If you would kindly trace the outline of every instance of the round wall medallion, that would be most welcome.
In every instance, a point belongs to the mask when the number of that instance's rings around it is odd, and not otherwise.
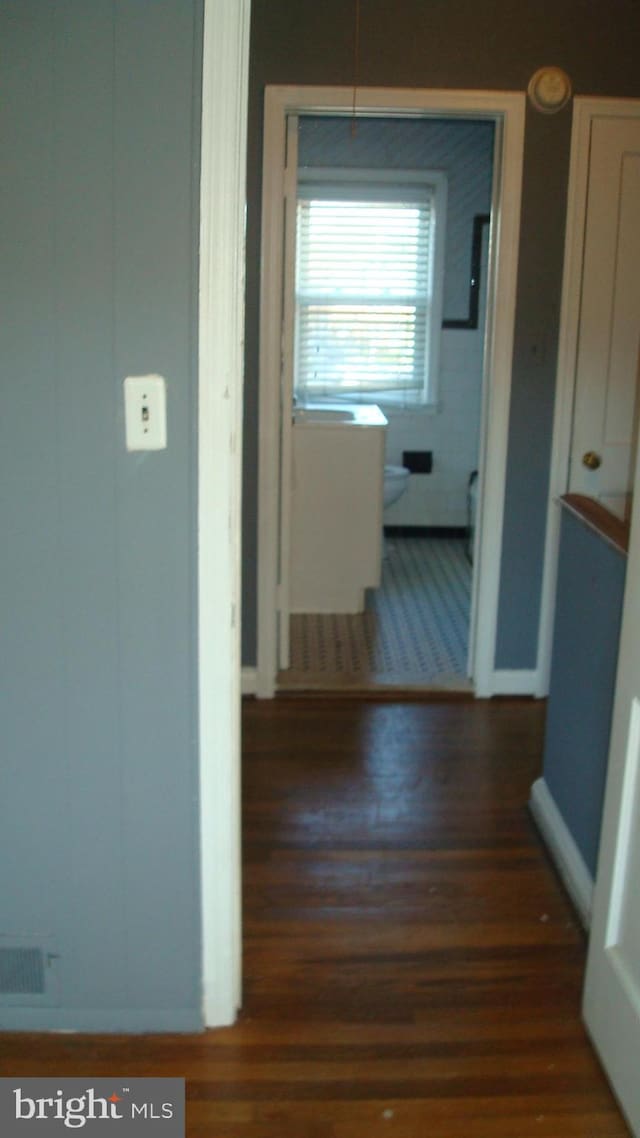
[[[542,67],[533,74],[528,86],[528,95],[533,106],[540,111],[548,114],[557,112],[565,106],[571,97],[571,82],[567,74],[561,69],[557,67]]]

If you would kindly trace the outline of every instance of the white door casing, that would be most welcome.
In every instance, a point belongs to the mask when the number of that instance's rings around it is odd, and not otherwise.
[[[585,409],[587,430],[576,436],[576,462],[571,464],[574,423],[574,405],[577,401],[576,381],[580,356],[586,368],[586,379],[590,382],[590,361],[586,342],[581,343],[581,331],[585,331],[581,316],[583,292],[583,267],[585,263],[588,207],[591,196],[590,187],[592,132],[597,123],[597,134],[607,136],[610,126],[613,138],[629,124],[635,132],[640,121],[640,100],[577,97],[574,101],[557,374],[539,640],[537,696],[548,695],[550,672],[560,527],[558,499],[570,489],[589,494],[605,494],[605,504],[614,507],[621,488],[613,488],[607,502],[608,488],[600,485],[599,472],[593,474],[582,465],[582,456],[588,449],[600,452],[607,405],[606,396],[601,395],[593,402],[600,422],[589,422],[589,399],[581,400],[581,408]],[[628,334],[623,331],[629,314],[620,328],[613,322],[611,302],[617,278],[638,271],[623,245],[623,257],[617,262],[614,251],[618,245],[618,201],[608,233],[609,251],[603,255],[609,283],[604,303],[588,302],[606,348],[597,352],[607,369],[609,353],[607,346],[610,329],[628,357]],[[608,191],[610,196],[624,187],[621,169],[610,171]],[[596,245],[591,251],[588,263],[595,266],[595,291],[599,288],[599,259],[597,243],[603,239],[596,236]],[[621,353],[613,351],[614,374],[619,374],[618,360]],[[616,449],[621,454],[626,446],[628,463],[628,441]],[[635,196],[626,192],[626,202],[634,202]],[[619,400],[614,406],[625,406]]]
[[[205,0],[204,24],[200,212],[200,273],[198,388],[198,655],[200,810],[200,886],[202,925],[202,1018],[206,1027],[227,1025],[235,1020],[241,997],[240,730],[240,649],[239,645],[244,264],[244,215],[250,0]]]
[[[281,333],[281,367],[279,445],[280,467],[279,502],[279,546],[277,603],[278,669],[289,668],[290,652],[290,599],[291,517],[292,509],[290,488],[292,475],[292,409],[294,378],[294,343],[297,203],[298,117],[290,114],[287,119],[284,181],[283,266]]]
[[[640,1055],[640,567],[640,465],[636,471],[633,512],[607,780],[584,997],[584,1015],[589,1030],[634,1134],[640,1136],[640,1083],[638,1062]]]
[[[472,672],[477,696],[496,694],[495,654],[513,344],[524,133],[525,95],[507,92],[407,90],[365,88],[357,93],[357,113],[410,117],[442,115],[483,117],[496,122],[496,156],[491,246],[491,279],[494,302],[488,309],[485,363],[485,390],[481,444],[478,513],[479,544],[474,582],[474,623],[470,631],[473,648]],[[257,695],[265,699],[274,696],[278,659],[284,647],[278,628],[280,597],[280,496],[282,480],[281,455],[282,365],[282,308],[287,118],[304,113],[352,114],[353,106],[352,88],[267,87],[265,95],[260,324],[260,416],[258,486],[258,536]]]

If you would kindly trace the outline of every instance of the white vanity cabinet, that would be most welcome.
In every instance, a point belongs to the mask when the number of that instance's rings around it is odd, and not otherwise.
[[[380,585],[383,527],[383,489],[386,418],[376,405],[329,407],[310,406],[294,409],[292,468],[290,611],[296,613],[354,613],[364,611],[365,589]]]

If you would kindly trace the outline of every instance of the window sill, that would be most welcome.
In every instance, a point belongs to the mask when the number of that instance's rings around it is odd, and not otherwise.
[[[396,417],[402,416],[413,417],[417,415],[435,415],[441,413],[442,407],[440,401],[408,404],[400,398],[395,399],[388,396],[381,397],[372,392],[371,395],[337,394],[320,397],[309,394],[306,398],[298,396],[296,400],[298,406],[304,406],[306,402],[311,402],[315,405],[333,406],[343,404],[373,404],[379,406],[383,412],[389,411]]]
[[[440,402],[430,403],[422,403],[409,406],[405,404],[395,403],[389,400],[379,400],[374,400],[380,408],[386,413],[387,411],[393,414],[395,418],[404,417],[409,417],[414,418],[421,415],[432,416],[439,414],[442,409]]]

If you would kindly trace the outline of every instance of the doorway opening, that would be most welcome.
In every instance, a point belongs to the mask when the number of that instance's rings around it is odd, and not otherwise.
[[[266,89],[261,312],[257,695],[267,697],[282,689],[388,686],[463,690],[492,695],[510,383],[523,131],[523,102],[520,96],[459,92],[362,91],[355,116],[352,91],[270,88]],[[366,228],[374,205],[401,227],[404,259],[422,267],[432,257],[433,287],[426,288],[431,331],[419,331],[419,298],[394,295],[388,267],[368,271],[366,304],[349,294],[319,297],[311,263],[311,296],[301,283],[301,224],[313,228],[313,209],[321,205],[331,224],[339,209],[349,208],[349,235],[355,210]],[[344,449],[348,433],[344,408],[377,407],[384,417],[384,441],[373,466]],[[336,572],[343,594],[351,563],[357,563],[356,600],[308,599],[299,583],[305,556],[318,579],[324,557]],[[318,255],[333,282],[367,254],[331,233]],[[401,495],[388,497],[382,468],[405,484]],[[376,511],[363,544],[349,554],[349,543]],[[376,274],[387,278],[384,305],[372,295]],[[434,222],[423,244],[404,227],[411,212],[417,234]],[[378,229],[371,241],[381,248],[392,239]],[[347,359],[335,358],[339,340],[348,345]],[[371,351],[371,340],[383,336],[383,351]],[[341,326],[347,308],[356,325]],[[429,365],[418,375],[415,358]],[[404,277],[397,294],[409,287]]]
[[[287,229],[285,241],[285,314],[293,304],[293,319],[285,319],[284,380],[293,390],[291,509],[288,541],[290,600],[288,659],[279,661],[278,690],[356,690],[382,686],[470,690],[468,658],[480,436],[495,124],[491,120],[459,118],[348,117],[311,114],[288,116],[287,166],[295,160],[295,224]],[[358,425],[349,433],[343,421],[322,418],[352,405],[380,407],[384,417],[384,478],[358,481]],[[376,583],[350,598],[343,597],[345,576],[351,572],[350,533],[340,534],[339,510],[351,531],[354,513],[370,509],[369,493],[382,495],[382,519],[374,509],[371,524],[384,532],[380,542],[372,541],[374,561],[365,579]]]

